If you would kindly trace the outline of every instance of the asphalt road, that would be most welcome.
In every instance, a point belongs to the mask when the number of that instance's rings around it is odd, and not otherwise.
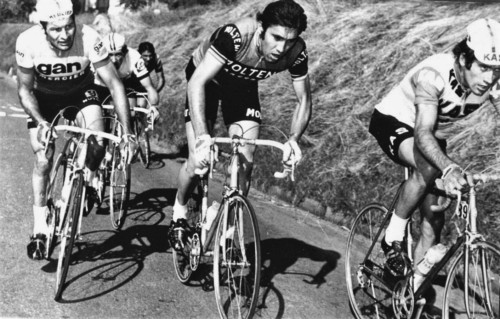
[[[54,302],[56,260],[32,261],[26,256],[26,245],[32,229],[32,200],[31,177],[33,158],[29,145],[24,113],[20,108],[13,82],[0,75],[0,180],[2,184],[0,198],[0,317],[73,318],[218,318],[213,290],[207,285],[210,275],[210,267],[203,267],[187,286],[177,281],[171,260],[172,256],[166,238],[167,226],[170,222],[179,162],[175,155],[156,150],[151,169],[144,169],[139,162],[133,165],[131,209],[123,230],[113,232],[107,212],[95,210],[82,220],[83,239],[78,246],[77,262],[70,267],[69,284],[63,294],[63,302]],[[266,308],[257,311],[255,318],[351,318],[346,292],[343,259],[347,232],[310,214],[274,200],[253,190],[250,197],[258,216],[262,240],[263,260],[270,283],[267,288]],[[220,181],[212,181],[212,185],[218,185]]]

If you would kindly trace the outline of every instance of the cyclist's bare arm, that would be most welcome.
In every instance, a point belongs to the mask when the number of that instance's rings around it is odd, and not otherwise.
[[[306,76],[303,80],[293,81],[293,87],[297,97],[298,103],[295,109],[292,120],[291,127],[290,136],[290,140],[298,141],[302,135],[306,128],[309,122],[311,116],[312,106],[312,102],[310,85],[309,76]]]
[[[157,72],[158,80],[157,87],[156,89],[158,93],[162,90],[165,84],[165,77],[163,69],[163,67],[160,72]]]
[[[437,140],[434,134],[434,130],[437,120],[437,106],[429,104],[416,104],[416,116],[414,132],[416,146],[417,146],[427,160],[431,162],[437,168],[442,171],[450,165],[454,163],[441,149]]]
[[[205,85],[214,78],[217,73],[223,68],[223,63],[216,59],[213,55],[208,52],[197,67],[188,83],[188,90],[187,88],[189,103],[190,115],[196,138],[197,137],[209,133],[205,115]]]
[[[122,82],[119,77],[116,70],[109,59],[104,59],[106,60],[94,64],[96,71],[110,91],[112,97],[114,102],[115,107],[118,117],[124,128],[125,134],[130,134],[132,133],[130,121],[130,112],[128,100],[126,96],[125,89]]]
[[[45,120],[41,115],[39,107],[38,102],[33,92],[34,84],[34,69],[30,69],[18,66],[18,95],[22,106],[26,113],[33,119],[39,123]]]
[[[157,106],[159,103],[159,98],[157,90],[154,87],[151,80],[150,76],[149,75],[140,80],[140,83],[143,85],[147,92],[149,101],[150,101],[151,105]]]

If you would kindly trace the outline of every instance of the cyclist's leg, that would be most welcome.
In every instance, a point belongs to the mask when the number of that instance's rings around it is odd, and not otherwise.
[[[240,154],[240,161],[241,167],[239,179],[240,179],[240,187],[242,191],[244,196],[247,196],[250,187],[252,168],[253,170],[253,155],[255,151],[255,146],[251,145],[246,145],[239,148]],[[259,137],[259,123],[253,121],[247,120],[243,120],[231,124],[228,129],[229,135],[230,136],[236,135],[251,139],[255,139]]]
[[[44,255],[46,247],[46,240],[49,229],[46,222],[46,219],[49,212],[47,205],[47,199],[46,192],[49,180],[50,171],[53,163],[54,145],[49,145],[50,148],[46,153],[43,146],[38,141],[38,131],[37,124],[30,118],[28,118],[27,125],[29,132],[30,144],[35,156],[34,167],[32,173],[33,201],[33,215],[34,219],[33,228],[33,233],[29,241],[27,248],[28,256],[33,259],[42,259]],[[41,112],[45,119],[52,121],[58,109],[49,109],[49,111]],[[45,109],[51,98],[44,98],[37,96],[41,110]]]

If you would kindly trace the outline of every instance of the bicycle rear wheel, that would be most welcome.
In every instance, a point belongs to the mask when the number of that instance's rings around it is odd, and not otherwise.
[[[113,148],[110,181],[109,200],[111,224],[114,229],[121,229],[124,223],[128,209],[128,203],[130,192],[131,171],[130,166],[125,162],[120,153],[119,147],[116,146]]]
[[[217,305],[221,318],[252,318],[258,301],[260,285],[261,257],[260,252],[260,236],[256,216],[253,208],[246,198],[237,194],[230,197],[223,205],[228,205],[227,218],[227,225],[224,220],[224,216],[220,219],[216,233],[214,249],[214,285]]]
[[[150,148],[149,135],[147,131],[146,133],[146,128],[140,118],[136,117],[134,123],[135,121],[135,128],[139,146],[138,155],[141,162],[145,168],[148,168],[150,163]]]
[[[347,246],[345,263],[346,281],[348,291],[349,301],[356,318],[394,318],[392,307],[392,289],[388,287],[387,280],[388,273],[384,270],[385,259],[384,254],[380,246],[380,242],[385,234],[386,218],[388,211],[385,206],[378,204],[370,204],[363,208],[357,216],[352,226],[349,236]],[[368,253],[373,242],[375,242],[373,249]],[[377,235],[381,227],[383,228],[379,235]]]
[[[71,189],[68,195],[67,202],[67,213],[62,215],[63,221],[60,233],[60,245],[59,256],[56,275],[56,289],[55,300],[59,301],[65,286],[65,283],[71,259],[71,255],[77,232],[81,208],[84,183],[84,178],[82,172],[76,172],[71,184]]]
[[[443,306],[443,318],[447,319],[472,318],[476,319],[489,318],[500,318],[500,250],[496,245],[486,242],[477,242],[473,246],[466,247],[458,254],[453,263],[446,282]]]

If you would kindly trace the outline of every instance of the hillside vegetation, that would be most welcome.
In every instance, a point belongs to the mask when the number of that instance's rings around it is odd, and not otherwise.
[[[328,218],[345,225],[351,221],[357,209],[369,202],[380,201],[388,203],[403,175],[403,169],[390,161],[367,131],[369,119],[375,104],[399,81],[412,66],[429,55],[447,50],[464,37],[466,24],[480,17],[500,18],[500,6],[492,4],[445,2],[365,1],[297,0],[306,10],[308,17],[308,28],[303,35],[308,47],[314,107],[312,119],[301,143],[305,157],[298,170],[295,183],[278,181],[272,178],[272,170],[279,168],[279,155],[259,150],[254,177],[254,186],[271,193],[276,193],[296,203],[311,197],[321,204],[317,209],[320,215],[328,211]],[[184,68],[194,48],[219,25],[246,16],[252,16],[270,1],[246,0],[230,6],[212,5],[168,12],[161,7],[162,13],[155,15],[151,10],[112,20],[115,28],[126,35],[132,47],[145,40],[152,42],[163,60],[168,86],[161,94],[163,119],[157,136],[158,144],[173,152],[181,151],[185,143],[183,115],[185,96]],[[464,166],[474,171],[494,170],[498,168],[498,148],[496,123],[493,108],[488,107],[464,122],[456,138],[449,141],[450,154]],[[285,72],[269,80],[261,82],[261,99],[264,123],[288,133],[295,100],[289,75]],[[491,234],[497,234],[500,222],[492,208],[500,204],[497,198],[498,188],[490,185],[480,197],[486,203],[479,206],[487,212],[480,219]],[[2,26],[0,33],[2,56],[9,59],[14,46],[6,44],[5,35],[12,36],[15,32]],[[277,129],[265,127],[262,131],[264,137],[283,138]],[[218,132],[225,130],[219,123]]]

